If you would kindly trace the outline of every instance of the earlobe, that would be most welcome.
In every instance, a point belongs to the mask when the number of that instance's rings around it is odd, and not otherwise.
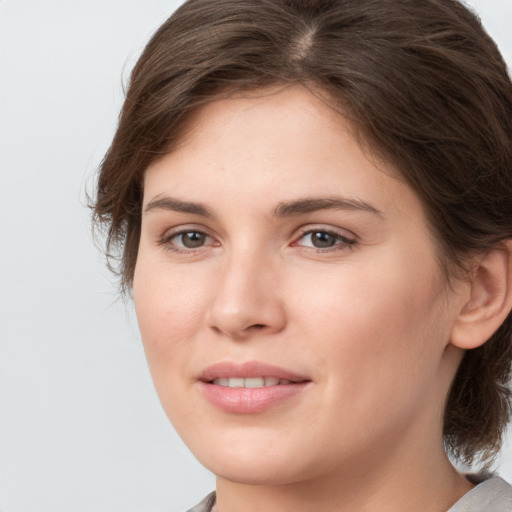
[[[512,240],[507,240],[499,244],[484,255],[479,257],[475,265],[470,286],[469,298],[461,310],[453,326],[450,340],[452,345],[462,349],[473,349],[485,343],[494,333],[504,321],[512,308]]]

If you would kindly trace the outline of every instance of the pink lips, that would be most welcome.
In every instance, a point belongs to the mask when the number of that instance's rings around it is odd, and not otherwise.
[[[306,377],[273,365],[257,362],[249,362],[241,364],[237,364],[230,362],[223,362],[210,366],[199,375],[199,384],[202,393],[211,403],[226,412],[249,414],[263,412],[274,405],[300,393],[312,381]],[[242,378],[259,378],[261,377],[269,377],[290,382],[282,384],[259,387],[230,387],[212,383],[215,379]]]

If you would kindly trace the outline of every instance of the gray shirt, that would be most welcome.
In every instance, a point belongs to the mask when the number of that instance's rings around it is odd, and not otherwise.
[[[475,483],[480,482],[469,492],[465,495],[454,505],[447,512],[512,512],[512,486],[502,479],[496,476],[487,479],[475,477],[468,478]]]
[[[489,478],[485,476],[480,477],[470,476],[469,479],[475,483],[480,482],[469,492],[465,495],[454,505],[446,512],[512,512],[512,486],[502,479],[496,476]],[[215,492],[212,492],[200,503],[187,512],[211,512],[215,502]]]

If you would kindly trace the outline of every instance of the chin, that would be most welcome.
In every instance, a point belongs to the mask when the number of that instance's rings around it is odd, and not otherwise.
[[[290,466],[290,462],[281,462],[268,460],[272,457],[268,454],[266,463],[245,461],[221,461],[205,466],[217,476],[225,480],[241,484],[259,486],[287,485],[308,479],[298,468]]]
[[[217,476],[228,481],[249,485],[288,485],[311,478],[317,465],[303,450],[298,454],[298,450],[281,446],[276,450],[267,443],[263,446],[252,443],[246,443],[244,447],[234,444],[229,447],[216,445],[217,450],[208,449],[198,450],[193,453],[202,465]]]

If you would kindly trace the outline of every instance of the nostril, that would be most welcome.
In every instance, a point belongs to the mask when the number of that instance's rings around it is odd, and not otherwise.
[[[266,327],[264,324],[255,324],[251,326],[252,328],[257,329],[262,329]]]

